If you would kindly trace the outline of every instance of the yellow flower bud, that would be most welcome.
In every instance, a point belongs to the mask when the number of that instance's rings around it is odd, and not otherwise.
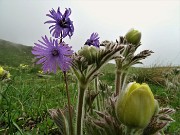
[[[141,38],[141,32],[140,32],[137,30],[131,29],[125,36],[125,37],[128,42],[136,45],[140,42]]]
[[[134,83],[130,83],[125,90],[126,91],[121,92],[116,104],[116,113],[117,117],[121,122],[127,126],[135,128],[142,128],[146,127],[149,123],[151,119],[154,114],[156,106],[155,105],[155,100],[152,92],[148,85],[144,83],[142,84],[138,84],[140,83],[132,82]]]
[[[0,65],[0,76],[1,78],[4,74],[4,70]]]

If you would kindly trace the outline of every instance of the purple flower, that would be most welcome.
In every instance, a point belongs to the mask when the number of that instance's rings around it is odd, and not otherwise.
[[[70,8],[68,9],[66,8],[65,12],[63,15],[60,11],[60,9],[58,6],[57,13],[53,8],[50,12],[49,10],[50,14],[46,14],[46,16],[48,16],[54,20],[51,20],[44,22],[46,23],[50,23],[54,24],[49,27],[50,31],[51,34],[52,32],[52,36],[56,38],[60,37],[60,34],[62,34],[61,37],[64,38],[68,35],[70,38],[73,34],[74,30],[73,22],[72,22],[69,17],[71,13],[71,9]]]
[[[91,45],[99,48],[99,43],[100,45],[99,40],[99,38],[97,33],[92,33],[89,40],[88,38],[87,41],[86,40],[85,45],[87,45],[91,46]]]
[[[71,65],[72,59],[70,56],[72,56],[73,52],[69,46],[63,42],[59,44],[57,39],[53,39],[53,41],[50,37],[50,40],[49,40],[46,35],[45,37],[42,37],[43,41],[37,40],[41,43],[35,43],[35,47],[34,45],[32,52],[39,60],[38,59],[37,64],[43,64],[42,68],[44,72],[52,72],[56,73],[57,67],[61,67],[59,68],[63,71],[68,71]]]

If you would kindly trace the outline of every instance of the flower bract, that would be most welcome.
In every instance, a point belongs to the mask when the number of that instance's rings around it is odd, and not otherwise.
[[[40,41],[39,39],[39,43],[35,43],[35,46],[33,48],[32,53],[37,56],[35,57],[38,59],[37,64],[43,64],[42,68],[44,72],[52,72],[56,73],[57,69],[57,67],[61,67],[59,68],[63,71],[68,71],[71,65],[72,59],[71,57],[73,53],[70,46],[69,46],[63,42],[62,42],[59,44],[57,39],[48,39],[46,35],[45,37],[42,37],[43,41]]]
[[[60,7],[59,9],[58,7],[57,12],[53,9],[49,12],[51,13],[46,15],[51,18],[53,19],[45,22],[45,23],[49,23],[54,24],[49,27],[50,31],[51,34],[52,32],[52,36],[56,38],[60,37],[61,38],[65,38],[67,36],[71,37],[73,35],[74,29],[73,23],[69,17],[71,14],[71,10],[70,8],[65,10],[65,12],[63,15],[60,11]]]

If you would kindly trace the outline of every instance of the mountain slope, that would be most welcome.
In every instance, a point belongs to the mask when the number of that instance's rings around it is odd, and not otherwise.
[[[27,46],[19,44],[17,44],[4,40],[0,39],[0,65],[15,66],[20,66],[18,65],[22,63],[25,64],[30,64],[32,60],[33,56],[31,52],[32,48],[31,46]]]

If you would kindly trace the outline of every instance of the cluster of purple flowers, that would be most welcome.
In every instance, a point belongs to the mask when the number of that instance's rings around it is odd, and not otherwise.
[[[71,10],[70,8],[65,10],[64,14],[63,15],[60,11],[60,7],[59,9],[58,7],[57,12],[53,9],[49,11],[51,13],[45,15],[51,18],[51,20],[46,21],[45,24],[47,23],[52,24],[49,28],[50,30],[50,32],[55,39],[49,38],[48,40],[47,36],[43,37],[42,38],[43,41],[38,40],[39,42],[40,43],[35,43],[35,45],[33,48],[32,52],[36,57],[38,60],[37,64],[41,64],[43,65],[42,68],[44,72],[52,72],[56,73],[58,66],[63,71],[68,71],[71,65],[72,60],[71,56],[73,55],[73,51],[69,45],[64,43],[64,42],[61,40],[67,36],[69,36],[70,39],[74,32],[74,27],[73,22],[69,17],[71,14]],[[97,33],[92,33],[89,40],[88,38],[86,42],[85,41],[85,45],[99,47],[99,38]],[[60,37],[60,42],[58,42],[58,40]]]

